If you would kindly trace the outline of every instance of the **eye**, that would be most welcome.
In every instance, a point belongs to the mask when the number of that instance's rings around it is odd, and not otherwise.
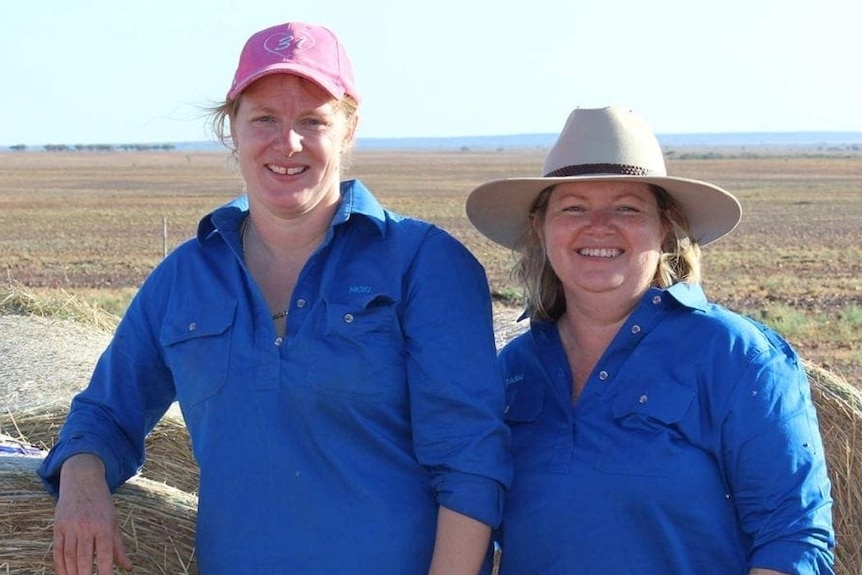
[[[585,211],[585,206],[578,204],[571,204],[567,205],[561,206],[561,211],[569,213],[581,213]]]
[[[300,120],[299,125],[311,128],[324,127],[328,125],[326,119],[319,117],[307,117]]]
[[[252,123],[265,125],[272,124],[276,122],[276,117],[269,115],[263,115],[257,116],[252,118]]]

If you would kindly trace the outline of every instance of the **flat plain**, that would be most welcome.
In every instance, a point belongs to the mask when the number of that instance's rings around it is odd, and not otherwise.
[[[669,174],[710,181],[734,193],[743,205],[743,220],[733,234],[704,249],[704,286],[711,299],[766,323],[784,334],[804,356],[862,387],[862,158],[858,149],[767,150],[737,149],[666,150]],[[0,266],[8,283],[41,292],[68,292],[119,315],[145,277],[167,251],[194,234],[200,216],[240,194],[243,185],[227,153],[139,152],[24,152],[0,152]],[[433,221],[463,241],[486,267],[494,298],[503,306],[518,306],[518,291],[509,276],[512,254],[481,237],[464,216],[464,200],[471,189],[484,181],[507,177],[540,175],[545,150],[462,150],[446,151],[355,151],[346,177],[358,177],[392,210]]]

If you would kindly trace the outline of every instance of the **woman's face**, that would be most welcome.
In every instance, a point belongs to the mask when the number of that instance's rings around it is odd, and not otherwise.
[[[245,181],[250,201],[282,217],[293,218],[310,212],[320,205],[333,205],[339,198],[340,166],[343,153],[352,145],[356,116],[349,120],[329,94],[313,83],[295,75],[275,74],[259,79],[242,93],[236,114],[230,120],[231,135],[238,154],[240,170]]]
[[[658,264],[665,232],[655,196],[647,184],[631,182],[569,182],[556,185],[551,193],[542,226],[541,233],[551,266],[563,284],[567,297],[614,293],[623,298],[637,298],[651,286]]]

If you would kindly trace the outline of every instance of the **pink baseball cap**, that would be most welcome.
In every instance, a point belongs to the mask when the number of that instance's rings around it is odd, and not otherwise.
[[[324,27],[305,23],[290,22],[259,31],[249,38],[242,51],[232,85],[227,95],[228,99],[236,99],[242,91],[255,81],[267,75],[281,73],[298,75],[317,84],[336,99],[340,99],[346,94],[358,102],[359,98],[354,82],[352,66],[344,48],[332,31]]]

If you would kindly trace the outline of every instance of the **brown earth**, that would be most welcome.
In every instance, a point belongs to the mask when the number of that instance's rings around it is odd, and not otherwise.
[[[737,231],[704,250],[705,288],[713,300],[776,326],[806,357],[862,386],[862,248],[858,229],[862,216],[862,154],[855,152],[822,154],[818,151],[759,155],[755,149],[667,153],[669,173],[711,181],[735,193],[743,204],[744,218]],[[64,290],[103,302],[114,298],[112,311],[119,314],[138,285],[169,249],[193,234],[200,215],[240,193],[241,185],[225,154],[139,153],[22,153],[0,153],[0,266],[8,280],[36,289]],[[463,200],[475,185],[493,178],[539,174],[544,150],[514,151],[463,151],[443,152],[356,152],[348,176],[361,178],[388,207],[436,222],[462,240],[486,267],[495,297],[502,303],[515,303],[517,291],[509,276],[511,254],[481,237],[464,217]],[[809,323],[797,327],[800,317]]]

